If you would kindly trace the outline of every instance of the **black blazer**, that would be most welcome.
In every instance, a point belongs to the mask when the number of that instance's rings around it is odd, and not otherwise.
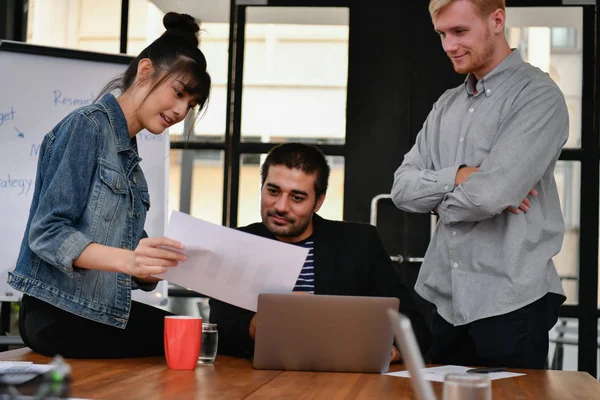
[[[407,289],[401,282],[400,276],[396,273],[392,262],[384,247],[378,232],[374,226],[367,224],[326,220],[315,214],[313,220],[315,294],[393,297],[400,298],[400,310],[410,318],[423,352],[429,346],[430,335],[422,316],[418,311]],[[254,349],[254,342],[249,335],[249,324],[255,313],[214,299],[210,299],[210,321],[218,324],[219,339],[218,350],[220,354],[242,357],[252,357]],[[261,223],[255,223],[245,227],[237,228],[243,231],[263,237],[275,239],[272,233]]]

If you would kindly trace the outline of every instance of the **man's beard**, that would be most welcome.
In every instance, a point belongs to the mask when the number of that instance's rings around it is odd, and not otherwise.
[[[297,219],[290,219],[284,214],[280,214],[275,211],[267,211],[267,219],[263,221],[272,232],[276,236],[290,238],[296,237],[301,235],[305,232],[311,221],[312,216],[304,221],[300,221]],[[275,216],[285,218],[288,223],[286,226],[280,226],[269,220],[268,218]],[[294,225],[299,223],[301,225]]]
[[[453,66],[456,72],[462,74],[466,74],[474,72],[479,70],[485,66],[492,58],[495,48],[491,35],[487,30],[485,40],[486,45],[484,49],[483,54],[477,54],[471,51],[469,54],[473,57],[470,63],[464,66],[459,66],[453,63]]]

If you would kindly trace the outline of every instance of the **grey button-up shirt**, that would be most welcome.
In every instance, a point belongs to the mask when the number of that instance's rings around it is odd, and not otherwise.
[[[417,138],[414,147],[406,154],[402,164],[395,173],[392,195],[395,205],[405,211],[425,213],[437,207],[440,220],[426,254],[415,288],[420,295],[436,305],[438,313],[452,325],[462,325],[481,319],[514,311],[542,297],[549,292],[565,296],[552,258],[560,251],[564,233],[564,225],[554,173],[555,164],[568,137],[568,113],[563,94],[547,74],[523,61],[518,52],[514,51],[479,82],[469,73],[464,84],[444,93],[435,104]],[[505,209],[510,206],[518,207],[533,187],[538,193],[527,213],[514,214]],[[455,187],[455,176],[460,165],[480,167],[462,184]]]

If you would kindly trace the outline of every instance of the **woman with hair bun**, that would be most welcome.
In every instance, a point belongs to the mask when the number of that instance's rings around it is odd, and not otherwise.
[[[75,358],[109,358],[163,355],[163,331],[165,311],[131,300],[132,289],[153,290],[159,279],[153,277],[185,260],[182,243],[165,237],[148,238],[144,230],[146,214],[150,206],[148,187],[139,163],[136,136],[143,128],[156,135],[183,120],[191,109],[203,110],[207,103],[211,85],[205,57],[198,47],[198,24],[187,14],[167,13],[163,20],[166,31],[138,55],[120,77],[108,83],[95,103],[78,109],[68,115],[45,136],[40,149],[34,195],[16,267],[8,276],[8,284],[24,293],[19,318],[20,334],[27,346],[46,356],[60,355]]]

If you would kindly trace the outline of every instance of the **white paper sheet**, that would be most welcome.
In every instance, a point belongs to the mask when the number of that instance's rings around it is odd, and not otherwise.
[[[51,370],[54,366],[47,364],[33,364],[33,362],[11,361],[4,361],[0,363],[0,375],[1,373],[0,384],[18,385],[36,377],[37,375],[45,373]]]
[[[51,370],[54,366],[51,364],[34,364],[33,362],[25,361],[8,361],[0,360],[0,384],[7,385],[20,385],[34,378],[40,374],[44,374]],[[40,395],[29,396],[19,394],[17,397],[6,395],[0,395],[0,399],[10,399],[17,398],[20,400],[35,400],[40,399]],[[72,398],[70,397],[65,400],[87,400],[83,398]],[[49,395],[42,398],[55,399],[55,397],[48,397]]]
[[[446,374],[451,373],[466,373],[471,367],[449,365],[444,366],[434,367],[422,369],[425,379],[430,381],[443,382]],[[508,378],[524,375],[526,375],[521,373],[503,372],[498,372],[485,374],[492,380]],[[387,375],[407,378],[411,378],[408,371],[398,371],[384,374]]]
[[[291,293],[308,253],[308,249],[278,241],[260,237],[205,221],[174,210],[164,235],[184,243],[185,249],[181,251],[188,256],[187,260],[157,276],[168,281],[196,291],[205,295],[256,312],[258,293]]]

